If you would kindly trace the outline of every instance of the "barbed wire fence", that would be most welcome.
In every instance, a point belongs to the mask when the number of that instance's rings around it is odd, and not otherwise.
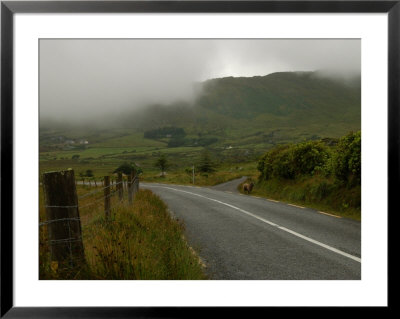
[[[74,267],[86,262],[82,237],[82,223],[85,224],[99,213],[99,206],[103,203],[105,218],[106,221],[110,221],[112,210],[124,203],[124,182],[122,174],[118,173],[117,181],[110,183],[110,176],[105,176],[103,180],[103,186],[92,191],[78,196],[77,193],[75,178],[73,169],[64,171],[43,173],[43,184],[46,220],[39,222],[39,228],[46,228],[40,230],[46,234],[42,234],[41,245],[47,245],[49,250],[51,263],[56,263],[58,268],[61,265],[69,268]],[[127,186],[128,203],[132,204],[136,193],[139,189],[139,179],[136,173],[132,172],[128,177]],[[80,211],[85,211],[84,219],[80,215]],[[91,213],[87,212],[89,208]],[[115,196],[116,200],[112,201]]]

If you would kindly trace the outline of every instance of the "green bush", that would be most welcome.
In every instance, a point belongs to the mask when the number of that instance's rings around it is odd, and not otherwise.
[[[327,149],[325,145],[320,142],[305,142],[293,146],[293,153],[292,157],[293,163],[293,169],[296,176],[303,175],[309,175],[313,174],[315,170],[318,170],[324,166],[329,158],[329,154]]]
[[[337,180],[347,184],[347,185],[351,187],[357,185],[361,185],[361,132],[359,131],[355,133],[352,132],[345,136],[340,139],[335,154],[333,161],[333,171],[335,176]]]
[[[312,141],[310,142],[305,142],[295,145],[277,146],[263,156],[258,163],[258,169],[261,173],[261,179],[267,180],[275,177],[276,178],[294,179],[297,177],[304,175],[311,175],[324,169],[325,166],[330,156],[327,147],[321,142]]]
[[[293,179],[295,178],[295,174],[293,157],[293,151],[292,146],[288,148],[283,150],[276,154],[276,156],[272,162],[272,166],[273,176],[278,178]]]
[[[259,160],[258,165],[257,167],[261,174],[259,179],[266,180],[270,179],[276,174],[275,170],[279,165],[279,161],[282,154],[281,154],[289,149],[289,145],[284,145],[282,146],[278,146],[274,148],[268,152]]]

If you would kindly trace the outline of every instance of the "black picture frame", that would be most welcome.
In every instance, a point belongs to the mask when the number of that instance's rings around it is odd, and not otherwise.
[[[362,0],[358,1],[1,1],[1,282],[1,317],[12,318],[103,318],[107,317],[118,318],[145,317],[168,318],[202,316],[212,313],[217,316],[231,312],[237,314],[242,312],[250,317],[254,311],[276,312],[276,308],[260,308],[254,307],[250,309],[207,308],[173,307],[162,308],[128,307],[88,307],[36,308],[14,307],[13,298],[13,158],[13,17],[15,13],[118,13],[122,12],[179,13],[243,12],[250,13],[262,12],[279,13],[388,13],[388,173],[388,215],[388,225],[393,224],[393,215],[399,212],[398,194],[400,175],[399,170],[400,118],[399,114],[400,88],[400,0],[390,1],[369,1]],[[393,232],[388,229],[388,246],[390,251],[391,236]],[[390,309],[392,302],[389,296],[388,304]],[[297,310],[303,313],[304,307]]]

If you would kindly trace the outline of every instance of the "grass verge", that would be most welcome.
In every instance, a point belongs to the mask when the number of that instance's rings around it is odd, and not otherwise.
[[[361,187],[356,187],[349,189],[323,177],[317,176],[309,178],[305,178],[297,180],[275,180],[261,181],[256,182],[252,191],[251,195],[262,197],[311,208],[331,214],[360,221],[361,219]],[[243,183],[238,186],[238,190],[243,194]],[[251,180],[256,181],[258,176],[252,176]],[[245,183],[251,179],[248,179]]]
[[[143,279],[152,280],[207,279],[199,259],[188,245],[184,238],[184,225],[171,217],[164,202],[149,190],[140,190],[136,195],[132,206],[125,202],[112,209],[112,219],[107,222],[103,216],[102,207],[88,209],[80,211],[82,223],[82,234],[85,253],[86,263],[74,268],[63,268],[51,262],[47,245],[47,231],[44,226],[40,228],[40,268],[39,279],[93,279],[102,280]],[[41,200],[40,217],[44,219],[43,201]],[[78,189],[78,193],[83,191]]]

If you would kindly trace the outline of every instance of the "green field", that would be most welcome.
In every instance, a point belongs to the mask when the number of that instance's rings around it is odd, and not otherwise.
[[[170,166],[165,179],[167,182],[173,176],[184,174],[185,169],[198,164],[201,154],[205,147],[199,146],[190,146],[168,147],[166,142],[144,138],[142,133],[125,131],[123,136],[113,136],[109,134],[110,137],[92,144],[86,145],[84,149],[56,149],[40,152],[40,173],[71,168],[75,170],[77,176],[79,176],[79,172],[84,172],[89,169],[93,170],[95,177],[100,178],[106,175],[111,175],[114,170],[121,164],[125,162],[132,162],[136,163],[143,168],[143,178],[151,180],[155,180],[161,172],[154,167],[154,163],[160,154],[166,154]],[[214,145],[208,148],[218,168],[218,174],[224,173],[233,173],[236,177],[243,172],[243,167],[247,168],[251,162],[256,159],[254,149],[259,149],[259,155],[265,150],[266,145],[260,144],[255,146],[246,147],[243,145],[233,148],[227,149],[221,145]],[[54,132],[55,137],[58,134],[71,138],[72,134],[65,132]],[[99,132],[99,136],[106,136],[106,134]],[[197,180],[205,179],[199,175]],[[252,153],[249,152],[250,148],[253,148]],[[80,156],[74,159],[73,156]],[[226,158],[231,159],[226,162]]]
[[[264,76],[212,79],[202,83],[203,90],[193,103],[180,102],[167,105],[149,105],[143,109],[111,114],[102,123],[90,122],[84,125],[43,120],[40,124],[40,172],[73,168],[78,176],[91,169],[96,179],[106,175],[111,175],[118,166],[125,162],[138,164],[143,170],[142,179],[152,181],[160,180],[183,183],[189,179],[185,171],[195,165],[197,174],[196,179],[200,185],[210,185],[242,175],[257,175],[256,164],[260,156],[277,145],[329,138],[338,138],[352,131],[358,131],[361,127],[361,106],[360,79],[356,79],[351,83],[342,83],[338,81],[320,77],[316,72],[282,72]],[[209,152],[217,170],[215,174],[202,175],[197,171],[202,154],[206,148]],[[169,165],[165,178],[159,178],[160,172],[153,164],[162,153],[166,155]]]

